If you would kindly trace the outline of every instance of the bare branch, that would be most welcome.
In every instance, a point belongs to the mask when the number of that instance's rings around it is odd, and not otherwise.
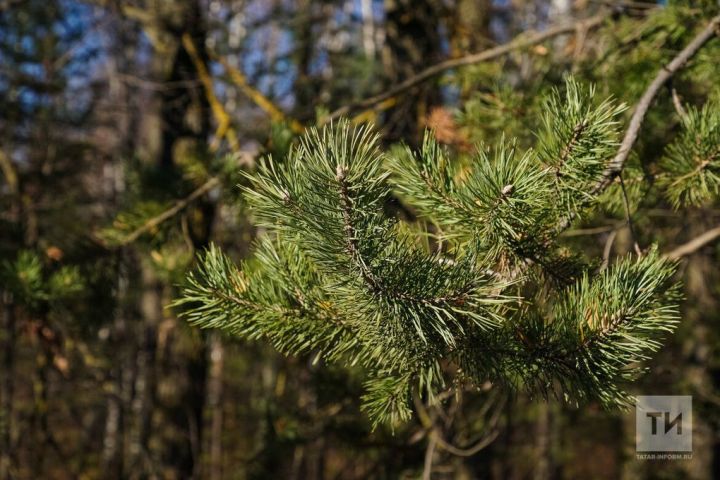
[[[623,178],[621,172],[618,176],[621,188],[622,195],[624,208],[626,217],[626,223],[628,227],[632,239],[635,252],[638,256],[641,256],[641,250],[638,243],[636,234],[631,215],[629,201]]]
[[[673,105],[676,111],[681,119],[687,119],[687,113],[682,105],[681,99],[680,99],[676,89],[673,87],[671,90]]]
[[[600,271],[604,270],[608,267],[609,263],[610,256],[613,245],[618,232],[616,229],[611,231],[606,240],[603,252],[603,261],[600,268]]]
[[[269,115],[273,121],[279,121],[286,122],[293,132],[297,133],[301,133],[306,129],[299,121],[287,117],[284,112],[259,90],[250,85],[244,73],[237,68],[231,65],[228,61],[211,51],[210,56],[221,64],[229,76],[233,84],[234,84],[259,107]]]
[[[610,232],[619,228],[619,225],[605,225],[596,227],[582,229],[570,230],[562,232],[561,236],[566,237],[587,236],[600,234]]]
[[[436,439],[440,447],[453,455],[463,457],[469,457],[476,454],[491,444],[496,439],[499,434],[499,430],[496,429],[481,438],[477,443],[470,447],[466,448],[459,448],[447,442],[438,435],[433,435]]]
[[[668,253],[664,255],[664,257],[672,260],[676,260],[696,252],[696,251],[720,237],[720,226],[707,231],[686,243],[681,245]]]
[[[328,115],[325,120],[329,121],[348,114],[353,111],[372,107],[410,89],[423,82],[454,68],[485,62],[502,56],[515,50],[529,47],[560,35],[572,33],[582,30],[586,31],[600,26],[607,17],[606,13],[583,20],[551,27],[544,31],[527,35],[523,34],[507,44],[477,53],[444,61],[430,67],[424,70],[382,93],[339,108]]]
[[[117,245],[122,246],[127,245],[137,240],[140,236],[157,227],[166,221],[173,217],[186,208],[194,201],[221,183],[217,177],[212,177],[186,197],[178,201],[170,208],[145,222],[142,226],[138,228],[123,238]]]
[[[425,480],[431,480],[432,467],[433,463],[433,458],[438,438],[438,435],[433,434],[429,437],[425,455],[423,474],[422,479]]]
[[[213,82],[206,65],[202,59],[190,35],[186,33],[182,35],[182,42],[183,46],[189,55],[197,72],[205,91],[207,100],[218,123],[216,132],[210,146],[211,151],[217,150],[221,139],[225,137],[228,141],[232,150],[237,150],[239,146],[239,141],[235,132],[231,124],[231,118],[217,97],[214,89]]]
[[[591,0],[593,4],[596,3],[610,7],[617,8],[623,8],[635,10],[649,10],[659,8],[661,4],[655,3],[643,2],[627,1],[617,0],[619,1],[605,0]]]

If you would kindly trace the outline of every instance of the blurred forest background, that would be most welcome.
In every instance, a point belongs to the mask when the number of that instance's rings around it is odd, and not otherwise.
[[[261,342],[240,341],[190,327],[169,306],[199,250],[214,242],[241,260],[257,234],[238,194],[239,170],[251,169],[262,154],[281,157],[304,127],[342,116],[375,123],[388,147],[400,141],[417,146],[426,127],[435,129],[439,140],[462,156],[479,140],[493,141],[504,132],[526,146],[538,121],[539,98],[572,71],[580,81],[596,83],[598,91],[633,105],[660,67],[679,51],[717,7],[715,2],[663,5],[609,0],[0,0],[0,294],[0,479],[263,478],[311,479],[418,478],[422,476],[428,428],[421,418],[393,431],[372,428],[357,404],[363,386],[360,373],[295,357],[283,357]],[[694,459],[667,463],[635,459],[634,412],[607,412],[593,404],[578,408],[520,397],[509,400],[490,387],[427,412],[456,446],[482,441],[477,451],[444,449],[435,455],[433,478],[720,478],[720,356],[718,352],[719,249],[712,242],[681,260],[686,295],[681,326],[633,391],[644,394],[694,395]],[[640,176],[680,125],[683,105],[700,105],[717,93],[720,51],[715,40],[659,97],[648,118],[634,167]],[[629,186],[635,231],[645,245],[655,240],[665,252],[719,224],[717,203],[676,212],[670,202]],[[610,206],[566,232],[567,241],[582,245],[589,256],[618,255],[634,248],[623,208]],[[447,64],[419,78],[414,76],[435,64],[487,50],[498,54]],[[514,38],[530,39],[529,30],[553,33],[518,45]]]

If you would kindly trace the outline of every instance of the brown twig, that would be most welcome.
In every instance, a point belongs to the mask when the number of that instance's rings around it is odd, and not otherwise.
[[[431,474],[432,472],[433,458],[438,439],[438,436],[434,434],[429,437],[427,446],[425,454],[423,474],[422,479],[425,480],[431,480],[432,476]]]
[[[284,112],[259,90],[251,86],[243,72],[233,66],[225,59],[211,51],[210,54],[212,58],[220,63],[228,74],[231,81],[249,98],[259,107],[269,115],[273,121],[286,122],[287,124],[294,133],[301,133],[306,129],[300,122],[287,116]]]
[[[557,36],[576,32],[580,29],[586,31],[600,26],[607,17],[607,14],[600,14],[587,19],[551,27],[544,31],[518,37],[506,44],[477,53],[444,61],[429,67],[395,86],[381,93],[339,108],[328,115],[325,120],[329,121],[348,114],[354,110],[370,108],[410,89],[423,82],[452,69],[484,62],[500,57],[515,50],[529,47]]]
[[[570,230],[562,232],[561,236],[566,237],[587,236],[600,234],[609,232],[619,229],[618,225],[605,225],[596,227],[582,229]]]
[[[494,429],[484,436],[476,443],[470,447],[466,448],[460,448],[453,445],[444,440],[440,435],[436,434],[431,437],[435,437],[437,442],[442,449],[453,455],[463,457],[469,457],[476,454],[491,444],[496,439],[500,432],[498,429]]]
[[[158,215],[146,221],[143,225],[124,237],[117,245],[120,246],[127,245],[137,240],[140,236],[157,227],[169,219],[173,217],[186,208],[194,201],[221,183],[217,177],[212,177],[186,197],[178,201],[170,208]]]
[[[687,116],[687,113],[683,106],[676,89],[672,86],[671,91],[673,105],[676,111],[681,119],[685,120]]]
[[[720,237],[720,226],[719,226],[705,232],[697,237],[677,247],[663,256],[671,260],[676,260],[696,252],[696,251]]]
[[[638,135],[646,114],[662,86],[698,52],[703,45],[717,34],[717,30],[720,25],[720,14],[711,20],[693,39],[684,49],[675,56],[671,62],[661,68],[642,96],[636,106],[622,142],[615,156],[608,164],[595,187],[590,191],[594,195],[598,195],[605,190],[622,170]],[[571,213],[559,222],[556,231],[560,232],[570,226],[576,215],[575,211]]]
[[[610,256],[613,245],[618,232],[618,230],[612,230],[608,236],[606,240],[605,245],[603,251],[603,261],[600,268],[600,271],[604,270],[608,267],[609,263]]]
[[[624,208],[626,217],[626,223],[628,227],[632,239],[635,252],[640,257],[642,253],[638,243],[636,233],[632,219],[627,191],[625,185],[621,172],[618,176],[621,188],[622,195]]]
[[[610,7],[619,8],[624,8],[640,10],[649,10],[653,9],[660,8],[660,4],[656,3],[643,2],[625,1],[620,0],[616,1],[608,0],[592,0],[592,3],[596,3]]]
[[[231,118],[215,94],[212,78],[209,73],[206,65],[199,53],[190,35],[186,33],[182,35],[182,43],[193,63],[199,78],[204,88],[207,100],[218,123],[217,129],[213,139],[210,145],[210,150],[214,151],[218,149],[220,141],[223,137],[227,138],[232,150],[237,150],[239,146],[237,135],[232,127]]]

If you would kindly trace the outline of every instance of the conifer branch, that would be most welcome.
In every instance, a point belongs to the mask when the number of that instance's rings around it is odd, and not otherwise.
[[[621,144],[615,156],[607,165],[601,176],[600,181],[592,188],[591,195],[596,196],[603,192],[622,170],[641,129],[645,116],[657,94],[665,83],[679,70],[711,39],[717,35],[720,24],[720,14],[711,20],[668,64],[662,67],[645,91],[636,106]],[[556,233],[568,228],[577,215],[576,211],[571,211],[557,224]]]
[[[259,224],[282,239],[283,250],[271,255],[258,251],[254,284],[239,297],[270,306],[264,311],[232,301],[233,283],[228,284],[229,262],[211,251],[185,293],[181,304],[191,304],[186,316],[201,326],[227,328],[238,335],[251,338],[266,337],[283,352],[298,353],[316,350],[327,358],[360,362],[370,373],[362,405],[374,424],[406,420],[411,415],[407,402],[410,391],[422,391],[430,401],[447,387],[443,365],[456,365],[469,382],[485,381],[534,394],[560,394],[572,401],[595,399],[610,407],[628,401],[620,383],[638,369],[633,366],[659,348],[659,336],[674,329],[677,307],[670,289],[675,265],[652,252],[635,260],[628,258],[594,276],[571,255],[554,251],[549,233],[564,206],[585,206],[584,188],[602,172],[603,161],[616,149],[617,117],[624,107],[611,101],[592,102],[592,88],[586,90],[568,78],[565,94],[554,93],[546,113],[540,153],[529,151],[520,156],[503,140],[492,152],[481,148],[470,169],[458,170],[449,163],[439,145],[428,134],[421,154],[392,157],[393,184],[424,215],[451,231],[449,260],[412,243],[413,230],[406,230],[382,208],[391,191],[377,136],[345,121],[309,132],[283,163],[264,159],[243,190]],[[530,260],[543,267],[541,274],[515,280],[532,290],[536,286],[557,290],[560,296],[547,303],[506,296],[507,282],[483,272],[497,264],[509,263],[508,272],[527,269]],[[306,306],[290,320],[281,318],[272,305],[293,306]],[[327,320],[327,303],[345,318],[339,326]],[[280,274],[277,264],[293,263],[292,275]],[[556,276],[562,282],[547,282],[543,271]],[[218,297],[214,284],[220,285],[229,298]],[[559,164],[562,174],[557,180],[550,167]],[[557,202],[553,182],[565,201]],[[308,293],[294,294],[295,284]]]
[[[720,178],[718,171],[720,156],[720,113],[717,102],[709,101],[700,109],[690,106],[682,120],[682,131],[666,149],[660,165],[663,170],[659,175],[659,184],[665,188],[666,195],[674,207],[691,206],[699,206],[717,196],[720,191]]]
[[[220,184],[220,180],[216,177],[212,177],[192,192],[186,197],[178,201],[171,207],[164,211],[160,214],[149,219],[141,226],[125,236],[118,242],[113,242],[114,246],[124,246],[133,243],[142,235],[156,228],[182,211],[200,197],[208,192]]]

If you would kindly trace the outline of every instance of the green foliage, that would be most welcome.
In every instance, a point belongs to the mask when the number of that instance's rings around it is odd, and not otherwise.
[[[135,204],[130,208],[124,211],[119,212],[113,220],[112,224],[99,232],[100,237],[106,242],[111,245],[122,244],[126,237],[134,231],[144,225],[148,220],[157,216],[167,209],[170,205],[156,201],[142,201]],[[157,235],[164,229],[155,228],[148,232],[152,235]]]
[[[491,156],[485,148],[480,148],[469,167],[453,164],[446,153],[428,136],[420,155],[399,155],[391,162],[396,188],[422,215],[441,227],[442,231],[478,239],[489,258],[512,257],[520,261],[527,259],[546,266],[545,270],[562,279],[576,270],[575,261],[550,249],[556,234],[554,227],[560,217],[571,211],[576,212],[591,204],[595,199],[590,193],[602,174],[605,164],[616,148],[619,128],[618,117],[625,109],[625,105],[617,105],[609,99],[599,102],[594,99],[594,88],[584,88],[568,77],[563,93],[555,88],[545,102],[537,148],[518,155],[514,144],[501,140]]]
[[[667,147],[665,155],[661,162],[661,167],[666,175],[662,180],[661,184],[674,207],[678,208],[694,205],[699,205],[717,197],[720,187],[720,111],[716,102],[708,102],[700,110],[690,106],[682,123],[682,131],[674,141]]]
[[[385,372],[385,376],[376,377],[369,380],[364,384],[367,392],[362,398],[364,410],[372,420],[374,428],[381,422],[388,423],[392,428],[410,419],[413,411],[409,408],[409,392],[411,379],[409,375],[396,375],[391,372]]]
[[[238,268],[214,246],[205,253],[176,303],[190,322],[203,327],[220,328],[244,338],[265,339],[285,354],[310,354],[349,365],[362,364],[368,376],[363,407],[375,425],[382,422],[396,424],[410,417],[409,392],[416,390],[430,402],[448,386],[448,377],[478,385],[488,381],[537,395],[554,394],[573,402],[596,400],[607,406],[626,404],[621,383],[638,371],[634,364],[658,349],[658,335],[671,330],[676,320],[676,295],[669,294],[674,266],[652,252],[636,260],[626,259],[597,275],[573,253],[557,250],[555,223],[566,210],[592,205],[595,199],[584,193],[600,174],[617,138],[616,116],[624,109],[608,101],[594,103],[591,92],[568,80],[565,94],[556,93],[547,101],[548,111],[563,118],[555,125],[546,118],[539,151],[518,152],[513,142],[502,140],[492,152],[482,147],[469,167],[455,163],[428,133],[420,153],[405,150],[385,161],[376,136],[364,127],[354,127],[345,122],[309,132],[281,163],[265,158],[256,173],[248,175],[243,191],[258,224],[270,233],[257,244],[255,257]],[[393,188],[426,220],[440,227],[440,233],[429,238],[422,228],[408,228],[385,211]],[[530,275],[536,269],[554,274],[558,283],[546,283],[544,276]]]
[[[584,88],[570,77],[566,82],[564,95],[555,90],[544,105],[543,126],[540,132],[537,149],[540,161],[549,167],[554,175],[554,181],[560,202],[559,208],[568,211],[575,211],[593,200],[590,193],[604,169],[607,160],[613,156],[618,144],[619,115],[627,108],[623,103],[618,105],[609,98],[599,103],[594,101],[594,87]]]
[[[527,112],[538,106],[533,104],[541,97],[531,85],[526,88],[515,88],[505,83],[497,85],[496,72],[492,72],[495,78],[490,75],[478,75],[478,71],[466,74],[472,76],[473,80],[482,85],[491,84],[491,91],[473,91],[462,105],[457,117],[464,130],[469,133],[470,138],[492,143],[505,135],[511,135],[516,138],[522,147],[533,140],[528,129],[528,117]]]
[[[427,133],[421,154],[415,156],[410,153],[398,157],[391,162],[396,189],[415,206],[421,215],[452,233],[459,230],[460,234],[480,240],[491,258],[496,258],[507,249],[513,252],[521,252],[531,244],[535,244],[549,230],[553,215],[552,191],[546,171],[539,165],[531,151],[518,155],[514,144],[509,144],[503,139],[492,153],[483,148],[479,149],[471,168],[457,168],[448,160],[446,152]]]
[[[9,286],[12,292],[26,304],[35,304],[38,298],[44,295],[43,288],[43,279],[42,264],[38,256],[31,251],[25,250],[19,252],[14,262],[7,260],[3,262],[2,274],[3,284]]]
[[[221,328],[232,334],[250,338],[263,338],[269,341],[279,350],[287,354],[298,354],[314,352],[330,359],[335,359],[350,349],[357,342],[349,333],[345,319],[340,317],[318,286],[317,274],[292,245],[285,242],[272,243],[265,239],[258,247],[256,260],[245,263],[241,272],[216,246],[211,246],[204,255],[198,271],[190,275],[188,285],[184,290],[184,297],[175,303],[177,307],[187,304],[197,307],[185,312],[185,316],[191,323],[213,328]]]
[[[48,271],[44,266],[39,256],[34,252],[27,250],[21,250],[14,261],[6,260],[2,263],[0,270],[0,278],[4,287],[15,296],[17,301],[29,308],[38,308],[48,303],[62,302],[77,296],[84,290],[84,282],[77,267],[73,266],[63,266],[53,271]]]
[[[648,176],[644,171],[636,154],[630,154],[622,173],[623,184],[617,180],[611,183],[605,191],[598,199],[598,207],[605,211],[617,217],[622,218],[626,215],[626,211],[623,190],[623,186],[630,206],[638,205],[649,192],[651,184],[648,180]]]
[[[543,334],[536,348],[542,352],[538,356],[544,360],[538,369],[539,375],[530,380],[550,383],[549,371],[553,373],[554,378],[562,386],[561,391],[574,402],[596,398],[606,405],[630,405],[628,395],[618,387],[623,379],[633,379],[640,371],[638,364],[660,348],[662,335],[673,331],[679,317],[677,303],[679,296],[677,284],[673,284],[674,264],[659,257],[654,249],[639,259],[625,258],[592,279],[587,273],[575,284],[565,290],[552,308],[550,328],[541,329]]]

